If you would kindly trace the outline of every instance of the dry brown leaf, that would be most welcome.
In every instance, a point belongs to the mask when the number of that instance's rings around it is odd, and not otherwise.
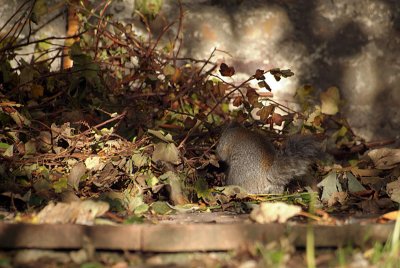
[[[400,149],[384,148],[380,148],[378,149],[374,149],[370,151],[367,153],[368,155],[374,163],[375,167],[378,169],[391,169],[395,167],[400,164]]]
[[[228,66],[227,64],[223,63],[221,63],[219,71],[223,77],[224,76],[230,77],[233,76],[235,74],[235,70],[234,67]]]
[[[346,192],[334,192],[330,197],[327,202],[328,207],[330,207],[338,203],[342,205],[344,205],[346,203],[348,195]]]
[[[386,189],[387,193],[391,199],[392,200],[398,203],[400,203],[400,178],[399,178],[395,181],[391,182],[387,184]]]
[[[109,204],[105,202],[97,202],[89,200],[84,200],[86,201],[82,201],[67,203],[50,203],[39,212],[37,216],[39,223],[48,223],[52,224],[59,223],[73,223],[89,225],[95,224],[94,223],[95,218],[102,215],[109,210]]]
[[[361,169],[356,167],[352,167],[354,168],[351,168],[351,173],[352,171],[353,175],[360,177],[378,177],[381,173],[383,171],[376,169]]]
[[[262,203],[251,212],[250,217],[252,220],[258,223],[273,223],[271,222],[285,223],[288,219],[292,217],[300,214],[301,210],[300,206],[289,205],[285,203],[281,202],[271,203],[265,202]]]
[[[154,145],[154,150],[152,156],[152,160],[155,162],[159,161],[163,161],[168,162],[174,164],[179,164],[180,162],[179,151],[177,147],[172,143],[168,143],[160,142]]]

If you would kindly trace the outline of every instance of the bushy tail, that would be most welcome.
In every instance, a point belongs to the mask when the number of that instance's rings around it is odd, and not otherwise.
[[[297,135],[288,139],[283,149],[277,152],[275,160],[272,166],[269,171],[268,177],[272,179],[276,182],[282,183],[282,185],[286,185],[289,181],[296,177],[302,176],[307,174],[309,170],[311,164],[319,157],[323,155],[321,145],[311,136],[305,136]]]

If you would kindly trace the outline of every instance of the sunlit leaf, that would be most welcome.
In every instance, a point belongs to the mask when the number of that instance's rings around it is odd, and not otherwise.
[[[101,164],[101,158],[98,156],[90,156],[92,157],[88,157],[85,161],[86,168],[90,170],[98,170]]]
[[[142,214],[148,211],[149,210],[149,206],[146,204],[144,203],[140,205],[135,208],[134,212],[137,216],[138,215]]]
[[[141,168],[143,166],[148,165],[149,159],[148,157],[140,153],[134,153],[132,156],[132,158],[133,162],[136,167]]]
[[[262,224],[276,222],[281,223],[285,223],[288,219],[297,215],[302,211],[301,207],[280,202],[270,203],[264,202],[260,204],[260,205],[253,209],[249,217],[254,221]]]
[[[53,183],[53,187],[56,193],[60,193],[64,190],[66,190],[68,186],[68,182],[67,178],[63,177],[64,178],[61,178],[57,181]]]
[[[148,133],[149,133],[154,136],[164,141],[169,143],[170,141],[172,144],[173,140],[171,134],[167,133],[166,134],[161,130],[156,130],[148,129]]]
[[[320,94],[321,108],[321,112],[325,114],[331,115],[335,115],[339,110],[340,96],[339,89],[336,87],[330,87],[325,91]]]
[[[179,164],[180,162],[179,151],[176,146],[172,143],[167,143],[161,142],[154,145],[154,150],[152,155],[152,159],[154,162],[161,161],[165,161],[174,164]]]

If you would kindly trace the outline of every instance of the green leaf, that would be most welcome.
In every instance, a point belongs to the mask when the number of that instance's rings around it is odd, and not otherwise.
[[[156,176],[152,175],[154,174],[150,172],[148,172],[148,177],[146,179],[146,184],[150,187],[152,187],[156,185],[156,183],[157,185],[159,181]]]
[[[166,76],[172,76],[174,75],[176,70],[175,69],[172,65],[169,64],[167,65],[163,68],[163,74]]]
[[[149,16],[153,18],[159,13],[163,5],[163,0],[136,0],[135,3],[135,9],[145,16]]]
[[[32,155],[36,153],[36,142],[32,140],[31,140],[27,142],[26,142],[24,146],[25,146],[25,155],[24,155],[25,157],[29,155]]]
[[[351,192],[352,193],[366,190],[366,189],[356,178],[351,172],[346,172],[346,176],[348,181],[348,186],[349,192]]]
[[[144,222],[144,217],[139,215],[133,215],[131,216],[124,221],[124,224],[140,224]]]
[[[144,204],[143,197],[143,195],[132,191],[128,189],[123,192],[122,203],[124,207],[128,210],[133,212],[134,211],[140,206]]]
[[[13,145],[9,145],[7,149],[4,151],[3,156],[8,157],[12,157],[13,155],[13,147],[14,149]]]
[[[157,214],[164,215],[169,214],[174,210],[169,206],[168,206],[167,202],[160,201],[156,201],[151,205],[151,209]]]
[[[207,181],[203,178],[201,177],[197,179],[194,186],[195,189],[197,194],[197,197],[200,198],[207,199],[211,192],[210,190]]]
[[[149,207],[147,204],[144,203],[140,205],[135,208],[134,212],[137,216],[138,215],[142,214],[148,211]]]
[[[47,1],[45,0],[36,0],[31,15],[30,20],[37,25],[41,17],[43,17],[48,12]]]
[[[0,142],[0,149],[7,149],[11,146],[13,145],[11,145],[6,143]]]
[[[61,178],[57,181],[53,183],[53,187],[56,193],[61,193],[62,191],[67,189],[68,185],[67,182],[68,184],[67,178],[63,177],[64,178]]]

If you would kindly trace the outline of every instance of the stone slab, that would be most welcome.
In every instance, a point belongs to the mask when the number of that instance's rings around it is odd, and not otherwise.
[[[40,225],[28,224],[16,224],[0,223],[0,248],[5,249],[27,248],[50,249],[68,249],[81,248],[90,242],[96,249],[115,250],[128,250],[148,252],[183,252],[206,251],[221,251],[232,250],[247,244],[252,244],[256,242],[269,242],[287,236],[291,237],[295,246],[300,247],[306,247],[307,225],[236,223],[215,224],[211,223],[163,224],[152,225],[152,224],[108,226],[87,226],[68,224],[44,224]],[[387,241],[393,229],[394,224],[370,224],[366,225],[352,224],[340,226],[313,226],[314,238],[316,247],[336,247],[350,244],[361,246],[367,241],[379,242],[383,243]]]

